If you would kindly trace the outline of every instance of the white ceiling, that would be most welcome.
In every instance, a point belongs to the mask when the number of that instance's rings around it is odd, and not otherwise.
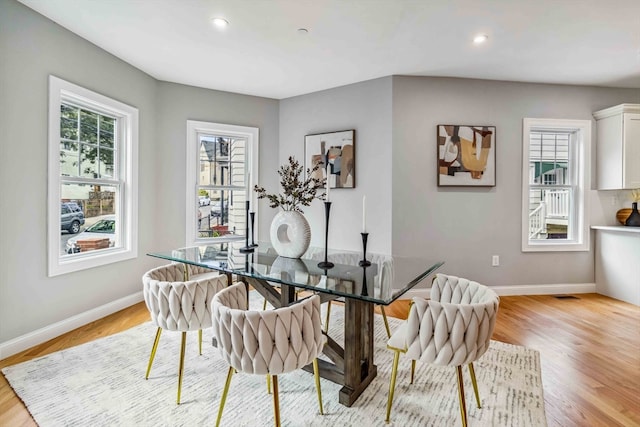
[[[19,0],[24,4],[159,80],[239,93],[280,99],[389,75],[444,76],[501,80],[634,88],[640,88],[640,0],[263,0]],[[224,32],[214,28],[209,19],[223,16],[231,24]],[[490,39],[482,46],[474,46],[471,39],[478,33],[486,33]],[[308,28],[308,35],[299,35],[298,28]]]

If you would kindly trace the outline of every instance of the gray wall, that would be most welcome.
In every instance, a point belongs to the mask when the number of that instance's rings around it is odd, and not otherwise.
[[[285,99],[280,102],[280,137],[279,164],[284,163],[291,154],[304,163],[304,136],[310,134],[355,129],[356,189],[335,189],[330,192],[332,202],[329,233],[329,245],[334,248],[360,250],[362,246],[360,233],[362,228],[362,196],[367,195],[367,225],[369,232],[368,250],[388,253],[391,249],[391,140],[391,93],[392,77],[385,77],[301,96]],[[304,210],[311,226],[313,246],[324,246],[324,204],[317,200]],[[267,173],[277,177],[275,167],[268,171],[262,171],[263,176]],[[278,187],[266,188],[272,194]]]
[[[141,275],[151,262],[145,257],[52,278],[47,278],[47,216],[48,78],[51,74],[136,107],[139,111],[139,178],[140,208],[139,253],[143,254],[152,247],[154,223],[143,219],[153,217],[153,206],[148,203],[155,188],[155,153],[152,146],[155,135],[156,81],[152,78],[13,0],[0,0],[0,85],[1,190],[0,251],[0,342],[29,332],[139,291]]]
[[[594,120],[591,112],[621,103],[640,103],[640,90],[517,83],[447,78],[399,77],[393,77],[393,248],[394,252],[440,258],[447,262],[441,271],[471,278],[492,285],[594,283],[593,240],[590,252],[521,253],[521,205],[522,119],[526,117]],[[492,188],[451,188],[437,187],[436,162],[436,128],[438,124],[494,125],[497,129],[497,185]],[[602,223],[600,196],[592,191],[592,223]],[[500,267],[491,267],[491,257],[495,254],[500,256]],[[592,144],[596,142],[594,121]]]
[[[170,83],[159,83],[157,115],[157,160],[162,169],[157,177],[157,190],[156,211],[162,221],[158,224],[170,224],[178,226],[162,227],[162,233],[158,233],[161,240],[159,248],[183,247],[186,239],[185,230],[186,219],[184,206],[186,182],[186,120],[195,120],[259,128],[260,151],[259,178],[258,182],[270,188],[278,186],[277,175],[270,173],[278,162],[278,100],[262,98],[210,90]],[[258,216],[260,235],[268,231],[271,217],[261,214],[269,209],[267,204],[261,202]],[[167,203],[166,195],[170,196],[171,203]]]
[[[163,262],[147,257],[146,253],[183,245],[185,241],[184,208],[186,119],[192,119],[260,127],[261,155],[265,161],[277,163],[278,101],[206,90],[160,82],[13,0],[0,0],[0,333],[0,344],[141,291],[141,276],[148,269]],[[56,76],[139,108],[139,231],[138,258],[101,267],[51,278],[47,277],[47,135],[48,74]]]

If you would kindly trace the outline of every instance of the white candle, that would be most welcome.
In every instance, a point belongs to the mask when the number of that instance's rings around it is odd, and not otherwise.
[[[329,175],[327,172],[326,185],[326,192],[325,201],[328,202],[330,201],[330,197],[329,199],[330,193],[330,186],[329,179]]]
[[[362,233],[366,233],[366,196],[363,196],[362,203]]]
[[[253,208],[253,194],[251,186],[251,174],[252,173],[248,172],[247,177],[247,183],[248,195],[247,200],[251,202],[251,208]]]

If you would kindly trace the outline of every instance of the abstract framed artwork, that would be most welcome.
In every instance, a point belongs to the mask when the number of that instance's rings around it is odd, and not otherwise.
[[[489,187],[496,186],[496,126],[446,125],[437,125],[438,186],[466,186]]]
[[[355,188],[355,130],[340,131],[307,135],[305,137],[305,169],[312,169],[317,163],[321,167],[314,173],[314,177],[320,179],[327,178],[331,188]]]

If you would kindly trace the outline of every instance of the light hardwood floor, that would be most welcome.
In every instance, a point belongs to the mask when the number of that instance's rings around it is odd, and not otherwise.
[[[528,296],[502,297],[494,336],[495,340],[526,346],[540,351],[548,426],[640,426],[640,307],[594,294],[581,294],[571,298],[557,298],[553,296]],[[0,368],[27,360],[115,333],[149,320],[149,316],[144,304],[140,303],[100,320],[84,326],[43,344],[0,361]],[[14,393],[4,378],[0,376],[0,426],[36,426],[22,403]],[[385,310],[388,315],[406,319],[409,301],[398,301]]]

